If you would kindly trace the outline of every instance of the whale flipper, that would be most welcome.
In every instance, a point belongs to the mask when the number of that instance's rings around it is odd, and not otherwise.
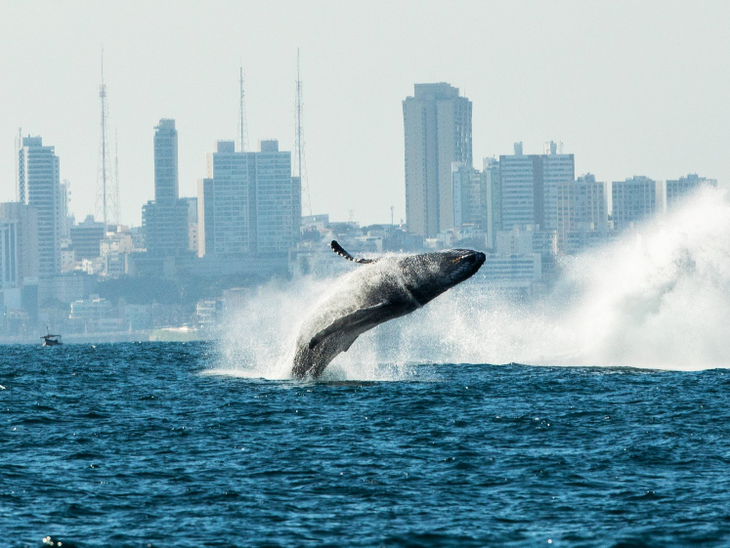
[[[388,301],[384,301],[374,306],[361,309],[337,319],[328,326],[316,334],[309,342],[309,348],[312,349],[323,340],[346,327],[351,329],[376,318],[381,311],[389,305]]]
[[[360,264],[370,264],[376,262],[375,260],[371,259],[355,258],[342,247],[336,240],[331,240],[330,246],[334,252],[350,261]]]

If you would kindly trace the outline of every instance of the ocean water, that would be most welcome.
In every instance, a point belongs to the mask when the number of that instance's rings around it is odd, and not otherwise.
[[[727,370],[673,371],[625,368],[423,363],[395,369],[383,364],[379,380],[339,380],[336,376],[306,383],[213,373],[226,358],[216,343],[144,343],[104,345],[69,345],[57,348],[6,346],[0,359],[0,545],[12,547],[69,546],[88,547],[313,546],[394,547],[441,546],[681,547],[730,545],[730,374]]]
[[[0,546],[19,547],[451,547],[730,547],[730,206],[724,192],[701,192],[667,215],[627,233],[621,240],[564,262],[561,283],[541,299],[513,301],[492,292],[477,275],[418,311],[368,332],[332,363],[316,383],[289,379],[294,340],[309,311],[353,278],[272,282],[253,291],[241,308],[228,314],[218,342],[4,347],[0,356]]]

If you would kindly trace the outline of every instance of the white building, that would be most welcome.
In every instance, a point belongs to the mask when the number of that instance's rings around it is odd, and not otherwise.
[[[572,181],[559,183],[557,187],[557,238],[558,248],[564,253],[573,254],[585,247],[590,247],[604,243],[608,238],[609,223],[608,219],[607,184],[596,180],[594,176],[589,173]]]
[[[666,180],[666,205],[667,209],[673,208],[682,198],[687,196],[701,188],[706,187],[717,188],[717,180],[700,177],[696,174],[689,174],[685,177],[681,177],[676,180]]]
[[[522,143],[515,143],[514,155],[501,155],[499,159],[499,174],[501,201],[500,205],[501,225],[502,230],[511,230],[514,226],[525,225],[537,225],[543,230],[556,230],[557,224],[558,184],[574,180],[574,155],[558,153],[556,144],[551,142],[546,144],[545,155],[524,155]]]
[[[21,203],[25,203],[37,212],[38,220],[38,241],[39,275],[40,279],[47,279],[61,273],[61,258],[60,247],[66,209],[60,183],[59,168],[59,159],[55,154],[54,146],[43,146],[41,136],[33,137],[28,136],[22,139],[22,146],[19,151],[18,166],[18,192]]]
[[[132,236],[125,227],[118,226],[117,232],[111,233],[107,233],[105,238],[100,242],[100,255],[103,261],[103,271],[105,276],[109,278],[118,278],[123,276],[128,273],[129,264],[129,256],[134,249],[134,245]]]
[[[473,225],[481,230],[486,223],[484,201],[485,194],[483,187],[484,181],[481,172],[471,167],[458,162],[452,162],[453,221],[453,229],[465,225]]]
[[[155,199],[143,205],[143,229],[146,241],[146,248],[149,255],[155,257],[166,257],[184,255],[189,251],[188,220],[188,202],[179,198],[178,165],[178,134],[173,119],[161,119],[155,128],[154,143],[154,171]]]
[[[236,255],[245,254],[286,256],[295,246],[298,239],[301,214],[301,194],[298,178],[291,176],[291,153],[278,150],[278,141],[261,141],[260,152],[236,152],[234,141],[221,141],[217,143],[217,151],[208,156],[208,178],[199,181],[198,210],[199,214],[198,227],[199,255]]]
[[[637,223],[652,217],[656,214],[658,202],[661,198],[661,194],[657,190],[657,182],[645,176],[636,176],[625,180],[612,183],[612,218],[615,229],[621,231]]]
[[[406,98],[403,102],[405,155],[406,220],[409,232],[428,238],[435,237],[439,232],[454,228],[451,162],[459,162],[468,167],[472,167],[472,104],[467,98],[459,96],[459,89],[443,82],[430,84],[414,84],[414,96]]]

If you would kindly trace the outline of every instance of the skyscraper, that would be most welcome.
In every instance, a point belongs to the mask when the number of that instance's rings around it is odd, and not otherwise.
[[[467,98],[459,96],[459,90],[446,83],[429,84],[414,84],[414,96],[406,98],[403,103],[405,154],[406,220],[410,232],[426,237],[434,237],[441,231],[454,227],[451,163],[458,162],[467,167],[472,167],[472,104]]]
[[[44,280],[61,273],[61,257],[60,248],[65,209],[62,199],[59,171],[59,159],[55,154],[54,146],[43,146],[41,136],[22,138],[22,145],[19,151],[18,168],[18,193],[20,201],[36,211],[38,220],[38,255],[39,263],[38,276]]]
[[[609,227],[607,209],[607,198],[606,183],[597,181],[593,174],[586,174],[573,181],[562,182],[558,184],[557,215],[557,244],[559,251],[568,254],[573,254],[586,247],[604,242],[609,236],[607,232]]]
[[[199,181],[198,210],[202,217],[199,236],[201,255],[273,255],[286,256],[298,238],[301,213],[301,194],[299,179],[291,176],[291,152],[279,151],[277,141],[261,141],[260,152],[236,152],[234,141],[218,141],[216,152],[209,155],[208,164],[208,178]]]
[[[179,198],[178,155],[178,133],[175,126],[175,119],[161,119],[155,128],[154,143],[154,172],[155,200],[159,202],[169,200],[175,200]]]
[[[157,257],[166,257],[182,255],[188,253],[188,205],[186,201],[179,198],[178,167],[178,138],[174,120],[162,118],[155,128],[154,145],[154,175],[155,199],[143,205],[143,226],[148,254]]]
[[[657,210],[657,182],[645,176],[636,176],[624,181],[612,182],[612,217],[616,231],[628,228],[632,223],[640,222],[653,216]]]
[[[483,193],[482,200],[482,207],[485,209],[482,215],[485,220],[486,244],[488,248],[494,248],[496,244],[496,231],[500,230],[502,225],[501,186],[501,182],[499,162],[496,158],[484,158],[482,176],[483,182],[482,189]]]
[[[457,162],[452,162],[453,209],[453,221],[454,227],[466,225],[473,225],[476,229],[483,230],[486,226],[486,220],[483,214],[484,210],[482,201],[486,195],[483,190],[484,180],[481,172],[470,166],[465,166]]]
[[[559,183],[574,181],[574,155],[558,153],[556,144],[551,142],[546,144],[545,153],[541,155],[523,155],[522,143],[515,143],[515,155],[502,155],[499,160],[501,200],[501,222],[503,230],[512,230],[515,226],[536,225],[543,230],[557,230],[557,215],[558,187]]]

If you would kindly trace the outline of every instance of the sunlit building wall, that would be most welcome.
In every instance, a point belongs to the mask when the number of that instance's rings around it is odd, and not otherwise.
[[[414,84],[414,96],[406,98],[403,103],[405,154],[406,220],[409,232],[426,237],[434,237],[440,232],[454,227],[451,162],[459,162],[468,167],[472,167],[472,104],[467,98],[459,96],[459,90],[446,83]]]

